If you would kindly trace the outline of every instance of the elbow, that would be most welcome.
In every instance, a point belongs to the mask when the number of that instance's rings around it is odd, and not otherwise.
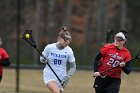
[[[132,72],[127,72],[126,74],[128,75]]]
[[[4,66],[8,66],[7,67],[11,65],[11,63],[9,62]]]
[[[122,69],[124,72],[125,73],[128,75],[131,73],[131,68],[129,68],[123,67]]]
[[[73,67],[74,71],[75,70],[77,69],[76,62]]]
[[[10,66],[12,64],[9,62],[10,63],[6,66]]]
[[[131,73],[131,69],[130,69],[124,73],[128,74],[126,75],[129,75]]]
[[[76,66],[73,67],[74,71],[76,71]]]

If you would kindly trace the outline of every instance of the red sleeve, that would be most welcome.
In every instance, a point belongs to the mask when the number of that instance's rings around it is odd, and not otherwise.
[[[107,50],[108,50],[107,46],[106,45],[104,46],[100,49],[101,54],[104,56],[105,55]]]
[[[2,50],[3,57],[4,59],[9,58],[9,56],[7,52],[3,49]]]

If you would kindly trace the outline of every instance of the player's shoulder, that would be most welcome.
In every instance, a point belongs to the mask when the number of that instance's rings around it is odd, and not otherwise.
[[[0,51],[3,52],[4,51],[5,53],[5,49],[4,48],[0,48]]]
[[[116,46],[112,43],[110,43],[103,46],[105,48],[114,48]]]
[[[67,47],[64,48],[69,51],[73,51],[71,47],[67,46]]]
[[[5,49],[4,48],[0,48],[0,52],[3,53],[7,53]]]

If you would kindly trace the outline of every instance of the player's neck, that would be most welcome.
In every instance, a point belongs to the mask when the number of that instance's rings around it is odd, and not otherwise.
[[[56,47],[61,50],[64,49],[64,45],[63,47],[58,41],[56,44]]]
[[[123,47],[124,46],[116,46],[120,51]]]

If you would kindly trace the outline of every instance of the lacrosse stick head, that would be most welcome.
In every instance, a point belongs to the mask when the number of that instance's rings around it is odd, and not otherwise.
[[[23,34],[22,39],[29,43],[29,44],[35,48],[36,48],[36,44],[32,37],[32,30],[25,30],[25,32]]]
[[[140,59],[140,55],[138,54],[137,53],[136,59]]]
[[[109,34],[108,35],[113,33],[113,30],[111,29],[105,34]]]

